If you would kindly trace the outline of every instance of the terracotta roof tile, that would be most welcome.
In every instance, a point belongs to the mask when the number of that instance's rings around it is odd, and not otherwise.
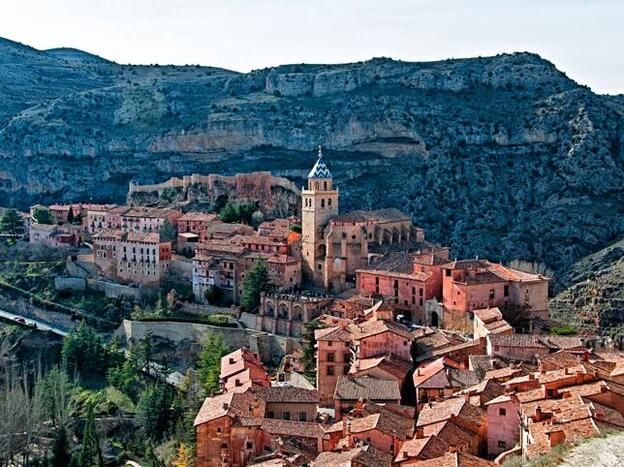
[[[345,400],[355,400],[392,401],[397,401],[401,399],[401,396],[397,380],[388,381],[365,376],[361,377],[341,376],[338,379],[335,390],[334,397]]]
[[[306,389],[297,387],[287,386],[272,386],[274,387],[257,388],[252,391],[261,399],[269,403],[297,403],[318,404],[319,400],[319,395],[317,390]]]
[[[351,467],[354,463],[366,467],[391,467],[393,456],[377,449],[369,445],[357,447],[350,450],[339,452],[321,452],[311,465],[314,467]]]

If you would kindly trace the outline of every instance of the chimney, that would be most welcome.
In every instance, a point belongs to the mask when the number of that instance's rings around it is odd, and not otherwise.
[[[537,422],[541,421],[542,419],[542,415],[543,415],[541,407],[538,405],[535,410],[535,414],[534,421]]]
[[[585,363],[589,362],[589,358],[590,354],[589,351],[585,350],[583,353],[583,354],[582,358]]]
[[[227,410],[229,409],[229,405],[228,403],[224,403],[222,404],[223,410]]]
[[[424,436],[424,432],[423,427],[416,427],[414,435],[414,438],[419,439],[423,438]]]

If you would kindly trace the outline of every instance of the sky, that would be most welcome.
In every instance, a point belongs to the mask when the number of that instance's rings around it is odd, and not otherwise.
[[[0,11],[0,36],[27,44],[39,49],[59,47],[75,47],[121,63],[144,64],[197,64],[221,67],[243,72],[286,63],[336,63],[356,61],[382,56],[409,61],[425,61],[452,58],[494,55],[501,52],[532,51],[551,61],[573,79],[599,93],[624,94],[624,0],[240,0],[2,0]]]

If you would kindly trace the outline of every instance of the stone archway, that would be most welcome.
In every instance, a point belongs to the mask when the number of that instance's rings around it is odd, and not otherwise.
[[[286,304],[283,303],[279,305],[278,312],[278,318],[281,319],[289,319],[289,310]]]
[[[296,304],[293,308],[292,313],[292,319],[298,321],[303,321],[303,310],[301,306],[297,305]]]
[[[439,317],[437,312],[432,310],[430,320],[430,325],[433,327],[438,327],[439,325]]]

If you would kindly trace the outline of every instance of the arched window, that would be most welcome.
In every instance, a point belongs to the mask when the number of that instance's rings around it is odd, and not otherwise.
[[[324,181],[324,190],[327,191],[327,181]]]
[[[328,207],[331,207],[332,205],[332,200],[330,197],[328,200]]]
[[[321,199],[321,208],[325,208],[325,200],[323,199]]]

